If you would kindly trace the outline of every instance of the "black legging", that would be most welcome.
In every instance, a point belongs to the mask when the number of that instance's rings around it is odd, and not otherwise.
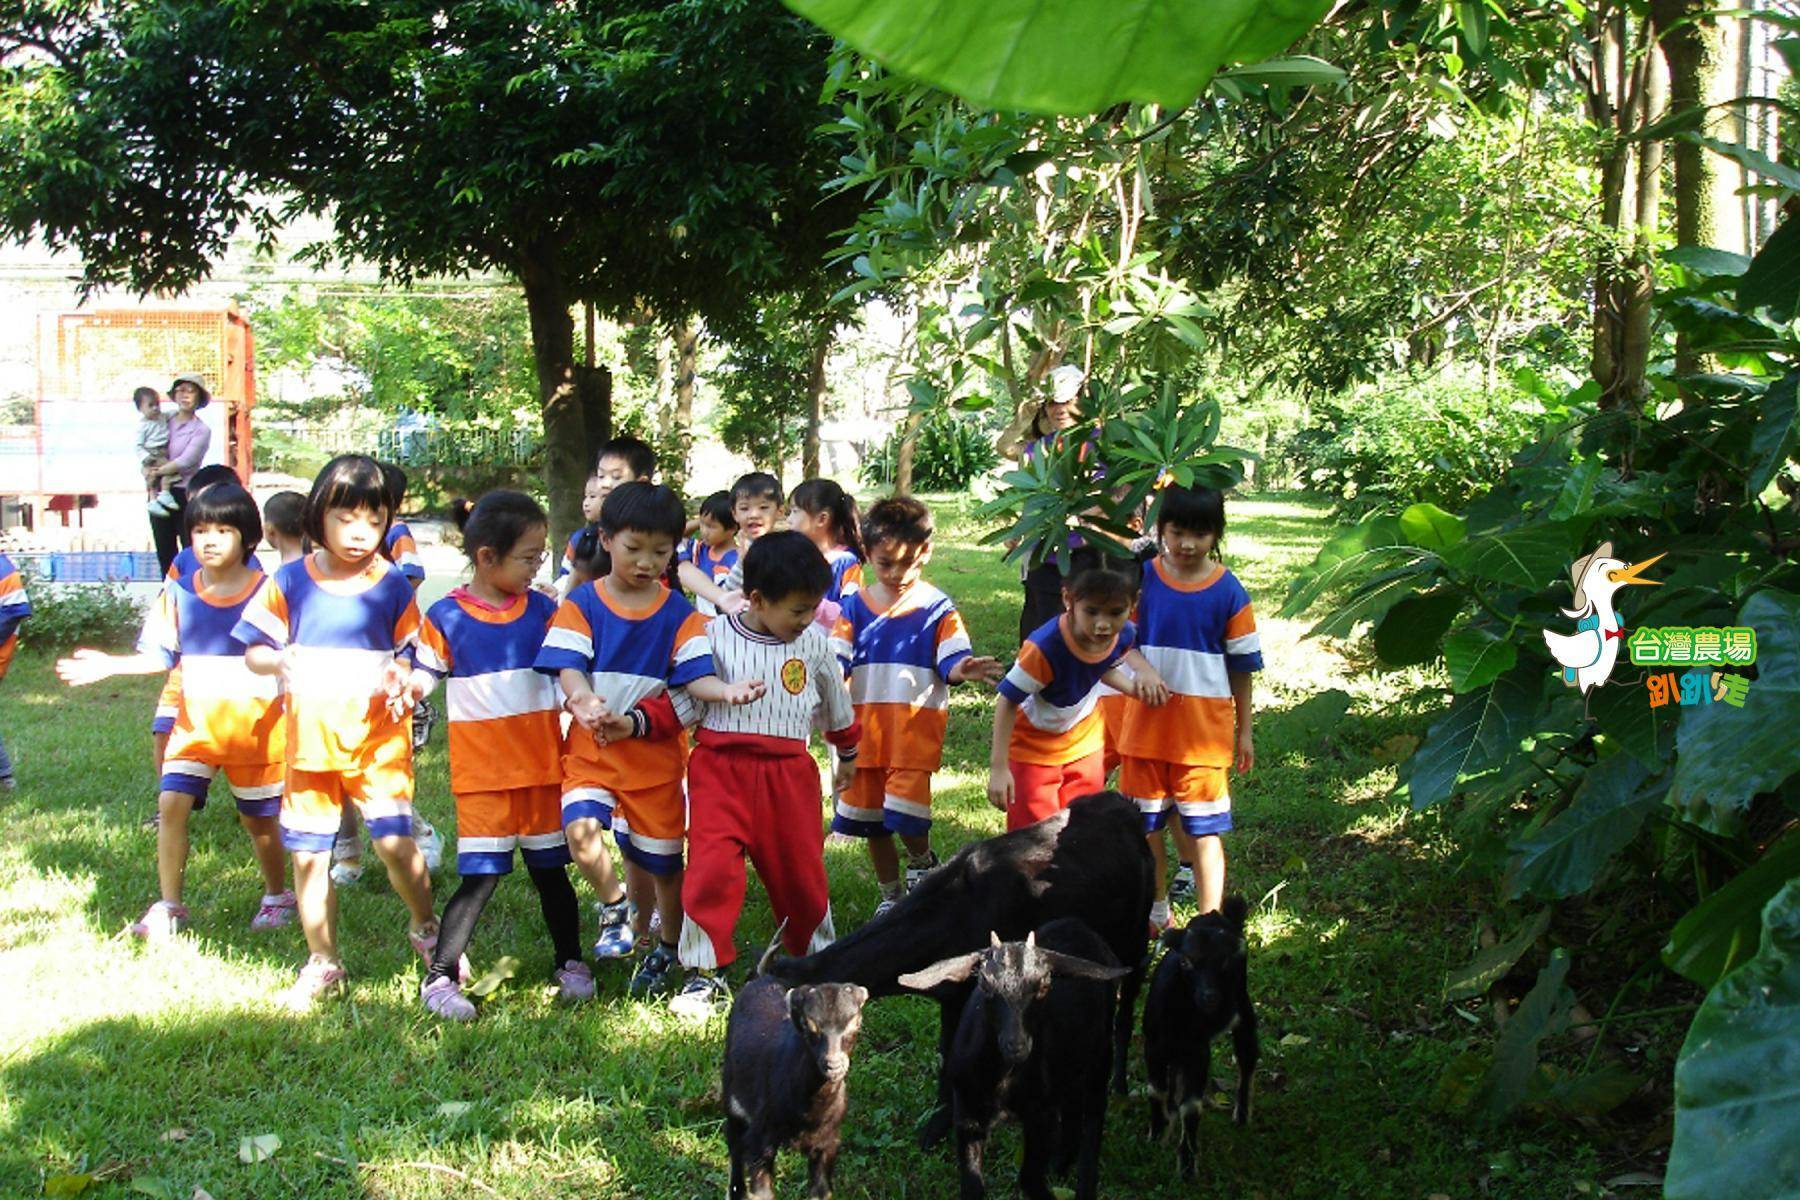
[[[463,876],[460,887],[447,903],[440,924],[439,939],[427,978],[453,977],[471,939],[475,924],[502,877],[490,874]],[[579,903],[564,867],[527,869],[538,892],[543,915],[553,943],[557,968],[581,958],[579,939]]]
[[[1029,569],[1024,580],[1024,600],[1020,618],[1019,633],[1021,644],[1040,627],[1063,613],[1062,591],[1064,578],[1054,560]]]
[[[176,501],[176,510],[170,515],[149,517],[156,551],[163,576],[167,575],[178,553],[178,546],[187,546],[189,542],[184,525],[184,517],[187,500],[187,488],[177,483],[170,483],[169,489]]]

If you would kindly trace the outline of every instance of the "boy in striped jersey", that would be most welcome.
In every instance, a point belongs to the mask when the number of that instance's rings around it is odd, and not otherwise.
[[[746,854],[758,870],[790,954],[821,948],[834,940],[819,818],[819,771],[807,748],[816,715],[839,756],[833,790],[849,785],[860,731],[839,664],[813,618],[832,580],[823,555],[804,534],[781,530],[754,540],[741,562],[747,607],[742,613],[717,616],[706,627],[714,667],[725,686],[746,691],[751,699],[738,707],[707,703],[689,769],[689,868],[684,884],[680,958],[689,975],[669,1007],[683,1018],[702,1019],[729,1004],[729,991],[716,972],[736,959],[733,936],[744,898]],[[688,695],[703,699],[690,684]]]
[[[852,785],[836,797],[832,832],[866,839],[882,897],[873,916],[881,917],[938,862],[930,844],[932,775],[940,766],[948,719],[949,685],[975,680],[995,682],[1003,673],[995,658],[973,656],[966,628],[950,597],[921,579],[931,555],[932,517],[925,505],[910,496],[894,496],[875,503],[861,526],[871,580],[859,591],[844,598],[832,635],[832,646],[848,676],[852,701],[864,733]],[[904,886],[894,839],[897,833],[909,853]]]

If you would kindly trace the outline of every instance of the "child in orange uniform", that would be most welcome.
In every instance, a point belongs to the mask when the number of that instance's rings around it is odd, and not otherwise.
[[[204,809],[211,780],[222,771],[228,779],[264,879],[265,893],[250,928],[262,930],[281,928],[294,920],[296,897],[287,887],[277,819],[281,804],[285,739],[276,680],[252,674],[245,663],[246,645],[233,634],[244,610],[267,579],[252,556],[264,530],[252,496],[234,483],[219,483],[196,492],[184,511],[185,533],[200,565],[194,573],[168,583],[147,620],[135,654],[122,657],[84,649],[57,663],[58,676],[74,687],[122,674],[151,674],[183,666],[182,700],[164,760],[159,801],[158,862],[160,897],[130,929],[136,936],[157,941],[177,933],[190,918],[183,891],[190,848],[188,828],[191,812]]]
[[[282,1000],[289,1009],[304,1010],[326,995],[341,992],[346,977],[337,946],[336,899],[330,875],[330,855],[345,804],[357,806],[410,918],[409,941],[429,963],[438,937],[428,874],[412,834],[412,750],[408,710],[424,686],[396,657],[414,644],[420,620],[411,585],[380,553],[391,512],[389,491],[379,466],[364,455],[342,455],[329,462],[315,481],[308,499],[305,532],[316,548],[310,556],[279,568],[246,609],[233,634],[247,645],[246,662],[256,674],[281,676],[285,684],[288,767],[281,813],[282,842],[293,853],[299,913],[311,956]]]
[[[1138,610],[1141,650],[1169,692],[1169,703],[1153,711],[1136,705],[1128,709],[1121,737],[1120,790],[1138,802],[1158,868],[1152,924],[1168,924],[1166,859],[1161,832],[1172,811],[1179,814],[1181,827],[1196,839],[1196,904],[1201,913],[1218,910],[1223,898],[1225,866],[1221,835],[1233,827],[1227,772],[1248,773],[1253,764],[1251,674],[1263,668],[1260,644],[1248,593],[1217,556],[1224,527],[1223,497],[1215,488],[1170,486],[1162,491],[1156,522],[1161,554],[1145,566]]]
[[[4,678],[17,646],[17,631],[20,624],[31,615],[31,607],[21,578],[13,564],[4,554],[0,554],[0,679]],[[4,744],[0,742],[0,791],[12,791],[16,786],[14,766],[5,749]]]
[[[833,832],[866,839],[882,897],[873,916],[882,916],[938,863],[930,844],[932,775],[940,766],[948,719],[949,685],[975,680],[994,682],[1003,673],[995,658],[973,656],[966,628],[951,598],[920,578],[931,557],[932,516],[925,505],[912,497],[894,496],[875,503],[862,525],[871,580],[843,602],[831,643],[847,675],[862,738],[851,786],[836,798]],[[904,888],[894,837],[897,833],[909,852]]]
[[[1064,614],[1036,629],[1021,647],[1017,660],[999,686],[990,756],[989,801],[1007,814],[1007,829],[1019,829],[1055,814],[1077,798],[1104,788],[1103,733],[1096,692],[1101,682],[1150,703],[1159,703],[1153,672],[1133,653],[1137,632],[1128,618],[1137,589],[1131,576],[1103,567],[1092,567],[1075,576],[1063,590]],[[1119,669],[1121,662],[1131,666],[1131,675]]]
[[[472,1020],[476,1010],[460,987],[459,965],[479,917],[518,849],[537,892],[553,944],[558,999],[569,1004],[594,996],[593,972],[580,958],[578,901],[564,869],[570,860],[561,819],[559,699],[554,682],[533,668],[557,604],[530,586],[546,556],[548,517],[532,499],[516,491],[491,492],[471,507],[460,501],[456,513],[473,579],[433,605],[424,617],[414,661],[432,682],[445,677],[451,781],[458,814],[457,870],[463,882],[446,904],[435,953],[420,991],[427,1010],[448,1020]]]

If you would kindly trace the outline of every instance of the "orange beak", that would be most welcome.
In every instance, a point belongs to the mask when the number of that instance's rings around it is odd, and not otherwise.
[[[1640,574],[1662,558],[1665,554],[1658,554],[1650,559],[1635,563],[1621,570],[1608,571],[1608,579],[1617,584],[1631,584],[1653,586],[1662,586],[1662,581],[1639,578]]]

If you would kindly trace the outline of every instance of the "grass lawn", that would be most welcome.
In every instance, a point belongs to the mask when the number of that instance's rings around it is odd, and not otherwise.
[[[269,1002],[305,956],[298,928],[258,936],[247,929],[260,889],[227,796],[197,817],[188,891],[195,929],[171,945],[146,950],[122,932],[154,896],[153,836],[138,825],[153,799],[146,726],[158,680],[119,680],[76,694],[58,686],[47,658],[24,652],[0,688],[0,730],[17,763],[21,789],[0,804],[0,1196],[40,1195],[51,1175],[99,1175],[89,1194],[241,1197],[718,1196],[725,1190],[726,1155],[716,1095],[722,1020],[698,1032],[623,997],[624,967],[602,972],[602,1000],[575,1012],[554,1008],[541,981],[552,964],[534,893],[522,875],[503,884],[471,947],[478,972],[510,953],[520,967],[466,1028],[429,1019],[416,1000],[421,965],[404,943],[404,910],[374,869],[340,907],[352,998],[302,1019],[278,1014]],[[1237,501],[1225,549],[1259,606],[1268,671],[1258,680],[1257,769],[1233,785],[1239,828],[1227,841],[1232,885],[1253,902],[1251,980],[1265,1039],[1256,1120],[1244,1130],[1209,1112],[1198,1185],[1177,1185],[1173,1150],[1147,1140],[1141,1097],[1113,1103],[1101,1174],[1104,1196],[1379,1197],[1559,1197],[1604,1191],[1602,1152],[1574,1125],[1484,1128],[1434,1110],[1433,1087],[1452,1058],[1492,1036],[1439,1000],[1445,971],[1470,957],[1469,932],[1492,895],[1459,872],[1438,823],[1389,800],[1396,735],[1421,733],[1440,692],[1421,672],[1355,677],[1330,649],[1299,639],[1303,625],[1271,619],[1291,574],[1330,529],[1323,507],[1287,496]],[[944,1197],[956,1191],[951,1155],[913,1149],[913,1126],[933,1093],[935,1009],[921,1000],[889,999],[872,1006],[854,1064],[837,1193],[847,1197]],[[944,504],[931,578],[959,601],[979,650],[1009,656],[1016,646],[1017,576]],[[1001,827],[983,794],[992,694],[959,689],[936,800],[940,851]],[[860,846],[828,851],[837,927],[852,928],[872,911],[876,889]],[[454,828],[441,728],[419,763],[419,806],[449,834]],[[990,1148],[990,1185],[1011,1195],[1018,1140],[1009,1127]],[[1343,719],[1321,724],[1299,705],[1331,686],[1355,700]],[[760,946],[771,933],[766,900],[752,887],[739,947]],[[240,1163],[240,1138],[278,1135],[273,1158]],[[784,1196],[803,1192],[804,1162],[784,1156],[777,1183]],[[456,886],[449,865],[435,880],[440,901]]]

